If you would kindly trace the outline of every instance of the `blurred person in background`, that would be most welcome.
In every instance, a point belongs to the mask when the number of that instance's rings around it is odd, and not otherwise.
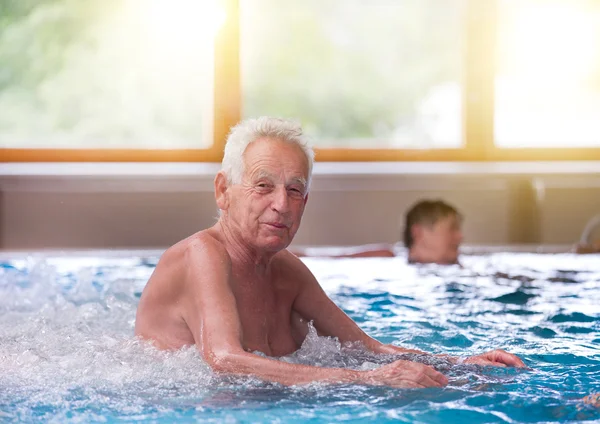
[[[441,200],[426,200],[419,201],[411,207],[405,216],[405,223],[403,233],[403,242],[408,252],[408,263],[432,263],[448,265],[458,263],[459,248],[463,239],[462,230],[463,217],[456,208]],[[401,242],[394,244],[373,244],[340,248],[330,251],[331,254],[319,254],[317,249],[297,249],[293,251],[299,256],[325,256],[341,258],[360,257],[394,257],[401,251]]]

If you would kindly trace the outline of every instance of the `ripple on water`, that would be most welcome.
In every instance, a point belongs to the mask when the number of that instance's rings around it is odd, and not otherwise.
[[[556,336],[557,334],[555,331],[549,328],[546,328],[538,326],[531,327],[531,331],[536,335],[542,338],[552,338]]]
[[[531,299],[537,295],[526,293],[521,290],[517,290],[517,291],[503,295],[497,297],[490,300],[502,303],[509,304],[523,305],[527,303]]]
[[[553,316],[550,320],[555,323],[572,322],[597,322],[599,319],[579,312],[575,312],[570,314],[560,313]]]

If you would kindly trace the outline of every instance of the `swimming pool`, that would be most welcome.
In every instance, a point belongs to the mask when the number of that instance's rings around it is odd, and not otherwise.
[[[285,387],[252,379],[214,376],[193,347],[172,353],[162,352],[132,338],[138,296],[156,264],[158,252],[100,252],[63,255],[6,255],[0,259],[0,422],[249,422],[307,423],[312,422],[545,422],[579,420],[600,420],[600,408],[581,400],[600,389],[600,255],[504,253],[462,256],[463,267],[409,266],[403,258],[327,259],[305,259],[329,295],[371,335],[382,341],[436,353],[473,354],[499,347],[521,356],[532,370],[488,369],[471,365],[437,366],[449,376],[450,384],[444,389],[396,389],[350,385]],[[393,358],[368,355],[356,347],[342,347],[334,340],[310,334],[301,350],[283,360],[322,365],[368,369]]]

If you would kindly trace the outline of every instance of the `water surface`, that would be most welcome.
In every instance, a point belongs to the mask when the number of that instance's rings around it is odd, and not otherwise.
[[[531,371],[463,365],[451,366],[443,361],[431,363],[449,377],[449,386],[442,389],[397,389],[351,385],[316,385],[285,387],[251,378],[227,378],[214,376],[193,347],[176,352],[162,352],[132,337],[138,298],[156,263],[157,257],[120,257],[75,255],[59,257],[29,256],[0,260],[0,422],[241,422],[461,422],[546,422],[600,419],[600,409],[581,400],[600,389],[600,256],[513,254],[504,253],[485,256],[464,256],[462,266],[409,266],[403,258],[327,259],[305,259],[327,292],[366,332],[383,342],[431,352],[466,356],[501,347],[522,357]],[[298,352],[280,360],[326,366],[369,370],[396,358],[369,354],[354,346],[341,346],[336,340],[311,334]],[[413,360],[431,360],[417,356]]]

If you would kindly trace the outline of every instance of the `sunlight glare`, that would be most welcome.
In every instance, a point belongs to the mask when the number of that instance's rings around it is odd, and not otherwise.
[[[592,147],[600,145],[600,94],[597,83],[600,64],[600,9],[591,2],[550,0],[522,2],[518,0],[503,3],[509,13],[505,21],[501,22],[499,46],[498,67],[495,84],[495,144],[500,147]]]
[[[521,8],[516,18],[511,33],[510,48],[504,61],[512,72],[531,78],[531,82],[545,83],[551,81],[555,83],[558,77],[565,82],[576,83],[589,72],[593,65],[600,48],[598,44],[599,36],[596,24],[597,19],[591,11],[573,4],[551,2],[543,4],[530,4]]]
[[[151,0],[142,3],[141,10],[145,15],[151,39],[160,45],[170,49],[187,48],[196,45],[213,44],[215,36],[225,20],[225,12],[219,2],[207,0]]]

